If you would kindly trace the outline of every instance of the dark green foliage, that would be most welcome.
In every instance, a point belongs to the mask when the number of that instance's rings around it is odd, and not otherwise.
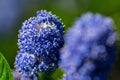
[[[40,73],[39,78],[39,80],[61,80],[62,76],[63,78],[64,73],[62,69],[58,68],[56,71],[47,73]]]

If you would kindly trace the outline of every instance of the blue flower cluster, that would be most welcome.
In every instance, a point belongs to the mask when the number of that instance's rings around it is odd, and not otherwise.
[[[15,63],[15,67],[24,75],[32,76],[32,75],[36,74],[36,75],[40,72],[45,72],[49,71],[54,70],[58,67],[59,56],[59,52],[60,48],[62,48],[64,44],[64,38],[63,40],[64,31],[64,27],[60,20],[54,14],[53,16],[51,12],[42,11],[38,11],[36,17],[33,17],[24,22],[20,30],[19,29],[18,42],[18,46],[20,50],[18,55],[17,55]]]
[[[93,13],[88,13],[83,15],[75,22],[75,23],[71,29],[69,30],[67,35],[65,39],[66,40],[66,44],[62,51],[61,52],[61,61],[60,65],[66,73],[63,79],[61,80],[107,80],[109,75],[110,70],[115,60],[116,44],[116,34],[113,29],[113,22],[111,18],[105,17],[99,14],[94,15]]]
[[[26,52],[22,53],[24,52],[18,52],[20,53],[16,56],[16,60],[15,64],[18,64],[16,66],[19,70],[20,71],[24,74],[22,75],[27,75],[25,76],[29,75],[32,75],[38,73],[38,68],[37,68],[39,64],[39,62],[36,57],[32,54],[30,54]]]

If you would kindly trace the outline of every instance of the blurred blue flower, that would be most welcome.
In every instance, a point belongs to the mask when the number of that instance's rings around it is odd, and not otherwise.
[[[58,67],[59,56],[59,52],[60,48],[62,48],[64,44],[64,40],[63,38],[64,32],[64,28],[60,20],[54,14],[53,16],[51,12],[46,12],[45,10],[43,11],[39,11],[37,12],[37,16],[35,17],[30,18],[29,20],[24,22],[22,27],[21,28],[19,32],[18,39],[18,46],[20,50],[20,51],[16,58],[15,65],[17,69],[21,72],[22,72],[22,74],[26,76],[26,75],[31,76],[34,74],[36,74],[36,75],[40,72],[45,72],[49,71],[54,70]],[[26,57],[27,56],[29,57]]]
[[[71,29],[69,30],[65,40],[66,40],[66,44],[62,51],[61,52],[61,61],[60,65],[66,73],[64,78],[62,79],[65,80],[107,80],[111,68],[115,60],[116,44],[116,34],[113,29],[114,24],[111,18],[105,17],[99,14],[94,15],[93,13],[89,13],[82,15],[75,23]]]

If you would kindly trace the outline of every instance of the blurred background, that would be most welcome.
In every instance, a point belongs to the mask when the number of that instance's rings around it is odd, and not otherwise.
[[[71,27],[76,19],[82,14],[88,12],[100,13],[106,16],[109,16],[113,18],[115,22],[115,29],[117,32],[119,37],[120,29],[120,0],[0,0],[0,51],[5,57],[10,65],[11,68],[14,69],[14,63],[15,57],[17,53],[18,49],[17,44],[17,37],[18,31],[21,27],[23,22],[33,16],[36,16],[36,11],[43,9],[42,10],[52,11],[53,14],[55,14],[61,18],[63,23],[67,26],[65,26],[66,32],[70,26]],[[118,36],[118,46],[117,57],[115,65],[112,70],[109,80],[120,80],[120,40]]]

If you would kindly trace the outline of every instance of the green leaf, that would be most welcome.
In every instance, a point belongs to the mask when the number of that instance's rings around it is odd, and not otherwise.
[[[58,69],[52,72],[46,73],[40,73],[39,78],[39,80],[61,80],[64,74],[63,70],[59,68]]]
[[[0,80],[14,80],[11,69],[10,69],[9,65],[3,55],[0,53]]]
[[[51,74],[51,77],[55,80],[61,80],[64,75],[64,73],[62,69],[60,68],[59,68]]]

